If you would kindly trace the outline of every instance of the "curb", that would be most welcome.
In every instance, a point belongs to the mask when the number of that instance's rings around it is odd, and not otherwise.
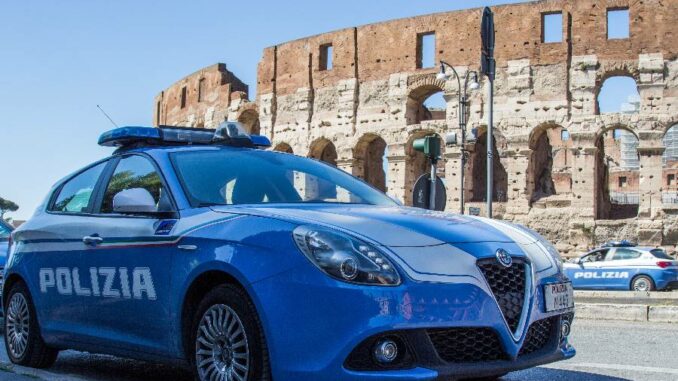
[[[580,303],[576,303],[576,317],[580,319],[601,320],[631,321],[640,322],[673,323],[678,325],[678,306],[659,306],[630,304]]]

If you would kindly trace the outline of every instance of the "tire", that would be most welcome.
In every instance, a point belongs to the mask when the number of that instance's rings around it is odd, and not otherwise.
[[[12,287],[5,302],[5,319],[4,326],[6,351],[11,362],[18,365],[36,368],[47,368],[53,365],[57,358],[59,351],[47,346],[41,337],[40,329],[32,299],[26,285],[22,282],[17,282]]]
[[[216,372],[217,376],[222,375],[224,380],[271,381],[267,346],[260,321],[254,305],[243,290],[233,285],[225,284],[215,288],[204,297],[198,306],[191,328],[191,353],[187,353],[196,380],[203,381],[209,380],[211,375]],[[233,377],[232,373],[236,374],[240,377]]]
[[[644,275],[639,275],[632,279],[630,290],[635,291],[655,291],[655,286],[653,280],[649,277]]]

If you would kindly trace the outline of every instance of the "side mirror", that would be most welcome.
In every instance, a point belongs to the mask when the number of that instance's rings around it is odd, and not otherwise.
[[[117,213],[128,213],[132,214],[137,213],[144,214],[153,213],[157,213],[158,209],[155,200],[148,190],[141,188],[131,188],[122,191],[116,194],[113,199],[113,211]]]

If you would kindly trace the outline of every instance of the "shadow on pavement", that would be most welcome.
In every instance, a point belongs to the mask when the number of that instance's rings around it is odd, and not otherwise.
[[[540,367],[526,370],[519,372],[512,373],[499,379],[499,380],[504,381],[542,380],[557,381],[570,381],[574,380],[579,381],[630,381],[631,379],[586,372],[569,370],[545,368]]]
[[[81,378],[90,378],[103,381],[143,381],[164,381],[168,380],[179,381],[189,381],[193,380],[191,373],[185,368],[125,359],[104,355],[95,355],[77,352],[68,351],[61,354],[56,364],[49,371],[53,373],[73,376]],[[512,373],[499,379],[503,381],[526,381],[531,380],[566,381],[629,381],[630,379],[579,371],[545,368],[534,368],[523,371]]]
[[[182,367],[127,359],[105,355],[101,355],[70,351],[61,352],[56,363],[48,371],[55,374],[68,375],[80,378],[88,378],[105,381],[121,380],[130,381],[164,381],[168,380],[179,381],[189,381],[193,380],[191,372],[187,369]]]

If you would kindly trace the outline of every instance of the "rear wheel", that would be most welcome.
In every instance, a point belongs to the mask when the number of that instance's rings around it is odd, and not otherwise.
[[[196,379],[202,381],[212,380],[239,381],[270,380],[270,376],[267,351],[261,325],[254,306],[242,290],[232,285],[223,285],[216,288],[207,294],[200,304],[194,319],[193,330],[194,353],[191,358]]]
[[[643,275],[641,275],[634,278],[631,284],[631,290],[636,291],[654,291],[655,287],[654,283],[650,277]]]
[[[58,355],[58,350],[48,347],[42,339],[33,303],[27,288],[23,283],[19,282],[13,285],[8,295],[5,307],[6,314],[5,319],[5,345],[8,356],[12,362],[19,365],[37,368],[48,368],[55,362]]]

